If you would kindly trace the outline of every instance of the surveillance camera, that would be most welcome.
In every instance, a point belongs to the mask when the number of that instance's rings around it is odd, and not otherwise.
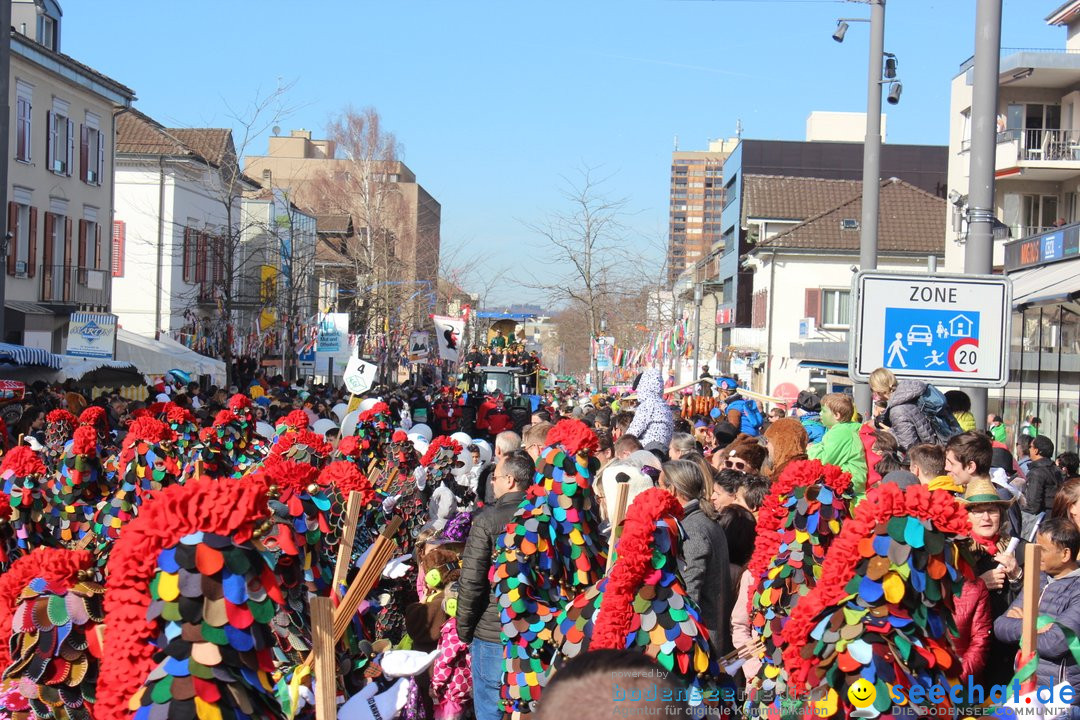
[[[884,64],[883,77],[887,79],[894,79],[897,75],[898,62],[894,54],[885,53],[886,58]]]
[[[854,264],[850,266],[850,271],[853,273],[857,273],[859,270],[859,266]]]
[[[843,21],[838,21],[837,27],[832,37],[836,42],[841,43],[843,42],[846,33],[849,27],[848,23]]]
[[[887,103],[894,105],[899,103],[903,87],[901,82],[898,81],[891,84],[887,99]]]

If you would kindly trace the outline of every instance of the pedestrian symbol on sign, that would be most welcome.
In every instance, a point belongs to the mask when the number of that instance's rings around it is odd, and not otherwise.
[[[889,355],[885,364],[887,367],[896,365],[897,364],[901,367],[907,367],[904,358],[903,353],[907,350],[902,343],[902,333],[895,333],[895,338],[889,348]]]

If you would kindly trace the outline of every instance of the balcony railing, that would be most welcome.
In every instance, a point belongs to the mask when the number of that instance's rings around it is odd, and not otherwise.
[[[1019,131],[1009,131],[1020,135],[1019,157],[1020,161],[1055,161],[1080,162],[1080,131],[1076,130],[1034,129]]]
[[[109,303],[109,291],[110,281],[107,271],[68,265],[41,265],[40,270],[41,283],[40,288],[40,302],[50,304],[62,304],[78,306],[107,307]]]

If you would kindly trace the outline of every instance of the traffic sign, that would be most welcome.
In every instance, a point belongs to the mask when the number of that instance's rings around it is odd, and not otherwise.
[[[855,276],[855,322],[850,340],[850,376],[863,382],[880,366],[889,369],[898,377],[916,378],[960,386],[1003,387],[1008,382],[1012,291],[1011,280],[1003,276],[981,275],[922,275],[867,271]]]

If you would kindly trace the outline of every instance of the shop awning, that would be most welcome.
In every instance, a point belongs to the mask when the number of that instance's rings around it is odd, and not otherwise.
[[[1026,306],[1065,302],[1080,294],[1080,258],[1047,266],[1032,268],[1014,273],[1009,276],[1013,281],[1013,305],[1014,309]]]
[[[219,385],[224,384],[226,376],[224,361],[202,355],[169,338],[153,339],[119,328],[117,332],[116,359],[132,363],[139,371],[148,376],[162,376],[174,369],[182,370],[194,378],[203,375],[209,375],[214,383]]]
[[[4,343],[0,343],[0,362],[20,366],[34,366],[51,368],[55,370],[60,369],[62,361],[58,355],[42,349]]]
[[[801,360],[798,364],[799,368],[818,369],[832,371],[837,371],[848,372],[848,363],[840,363],[823,361],[805,360]]]

